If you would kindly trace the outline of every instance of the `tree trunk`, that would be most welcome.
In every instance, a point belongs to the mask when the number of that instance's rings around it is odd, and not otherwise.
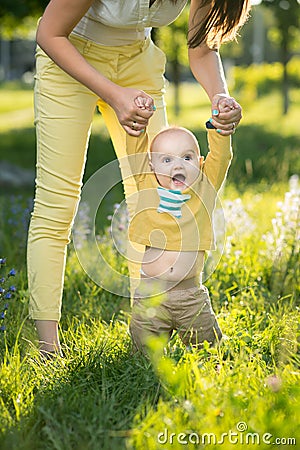
[[[283,90],[283,115],[287,115],[289,107],[289,81],[288,76],[287,65],[289,60],[288,43],[288,37],[283,35],[282,52],[283,76],[282,84]]]
[[[174,93],[174,113],[176,117],[179,115],[180,111],[180,99],[179,95],[180,75],[180,65],[177,58],[173,61],[172,65],[173,69],[173,73]]]
[[[283,114],[286,115],[287,115],[289,107],[289,90],[288,79],[287,66],[287,62],[285,62],[283,66]]]
[[[10,45],[10,41],[5,39],[1,39],[0,41],[1,49],[1,53],[0,68],[2,65],[2,69],[3,73],[0,73],[0,81],[6,80],[4,81],[6,81],[10,79],[11,65],[11,56]]]

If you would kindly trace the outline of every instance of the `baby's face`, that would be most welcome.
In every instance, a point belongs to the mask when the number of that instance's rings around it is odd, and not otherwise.
[[[195,141],[191,135],[181,130],[171,130],[158,136],[152,146],[151,159],[151,166],[160,185],[167,189],[178,190],[183,191],[193,183],[197,179],[200,170],[199,165],[199,150]]]

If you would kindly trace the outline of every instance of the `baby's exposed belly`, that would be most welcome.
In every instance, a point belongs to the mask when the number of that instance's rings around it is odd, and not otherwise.
[[[205,251],[183,251],[181,252],[165,250],[151,247],[146,247],[146,249],[142,264],[142,269],[145,274],[150,277],[155,277],[169,281],[179,281],[188,278],[199,276],[203,270],[205,255]]]

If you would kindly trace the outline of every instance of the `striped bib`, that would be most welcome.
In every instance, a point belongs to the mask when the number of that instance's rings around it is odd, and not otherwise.
[[[159,205],[157,209],[157,212],[161,213],[165,212],[170,214],[180,219],[182,216],[181,208],[184,203],[192,197],[188,194],[183,194],[178,190],[169,190],[162,187],[158,187],[157,190],[160,200]]]

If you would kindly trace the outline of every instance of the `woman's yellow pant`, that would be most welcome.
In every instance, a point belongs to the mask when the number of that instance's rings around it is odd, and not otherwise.
[[[120,161],[122,175],[127,174],[126,158],[129,139],[127,134],[120,125],[113,109],[88,89],[62,71],[39,47],[36,56],[37,65],[35,91],[35,119],[37,138],[37,167],[35,203],[29,230],[27,256],[30,299],[29,311],[31,319],[40,320],[60,320],[61,304],[66,256],[66,248],[69,241],[72,226],[79,202],[91,125],[96,105],[98,105],[113,142],[116,154]],[[110,47],[102,46],[76,36],[71,36],[70,40],[83,55],[89,63],[105,76],[120,86],[141,89],[153,97],[157,109],[154,114],[147,129],[150,139],[167,123],[164,99],[164,83],[165,55],[150,39],[119,47]],[[133,177],[124,180],[125,196],[129,198],[136,189]],[[133,264],[129,268],[131,274],[136,273],[137,265]]]

